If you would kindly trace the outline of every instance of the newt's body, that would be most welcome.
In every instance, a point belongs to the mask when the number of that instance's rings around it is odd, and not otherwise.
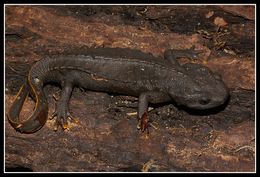
[[[62,87],[61,97],[57,103],[57,109],[53,116],[57,116],[57,123],[63,125],[67,125],[67,119],[70,115],[68,109],[69,99],[74,86],[82,87],[90,90],[106,92],[112,92],[139,97],[138,118],[141,119],[143,115],[147,116],[148,103],[158,103],[174,101],[178,104],[197,109],[206,109],[218,106],[224,103],[229,95],[226,87],[220,77],[212,72],[207,68],[197,64],[187,64],[181,67],[175,57],[184,56],[192,57],[192,51],[168,50],[165,53],[165,59],[155,57],[149,54],[145,54],[137,50],[123,49],[101,48],[103,49],[89,49],[84,55],[58,56],[44,59],[36,63],[30,70],[27,81],[20,90],[8,114],[9,121],[14,128],[23,133],[32,133],[40,129],[46,122],[48,115],[48,107],[46,98],[43,92],[43,86],[50,82],[54,82],[59,83]],[[26,97],[30,93],[36,101],[36,106],[34,112],[30,118],[24,122],[19,122],[19,114]]]

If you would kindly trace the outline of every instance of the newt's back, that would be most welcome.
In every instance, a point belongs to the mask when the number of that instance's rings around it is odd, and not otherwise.
[[[84,52],[84,55],[72,55],[58,56],[50,58],[44,61],[50,63],[44,68],[59,68],[60,71],[66,70],[70,70],[81,71],[109,80],[116,80],[122,82],[135,82],[139,80],[143,81],[144,80],[148,81],[151,80],[162,80],[166,78],[169,74],[169,72],[176,72],[176,68],[172,65],[166,60],[162,58],[158,57],[154,57],[153,55],[144,53],[138,50],[123,49],[115,48],[99,48],[95,49],[90,49]]]

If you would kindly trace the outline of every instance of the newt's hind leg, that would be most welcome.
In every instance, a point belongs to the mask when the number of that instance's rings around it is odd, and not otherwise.
[[[54,130],[57,130],[59,126],[60,125],[64,130],[67,129],[68,129],[68,119],[76,120],[71,116],[71,115],[69,111],[69,101],[72,93],[73,87],[73,86],[72,82],[66,82],[65,84],[61,84],[63,85],[61,93],[61,96],[59,100],[57,100],[56,105],[55,111],[54,112],[50,118],[50,119],[54,119],[52,118],[56,117],[55,123],[55,127]]]

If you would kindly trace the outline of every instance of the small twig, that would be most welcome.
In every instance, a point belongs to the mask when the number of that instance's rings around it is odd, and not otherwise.
[[[243,149],[248,149],[254,152],[255,152],[255,149],[253,147],[246,145],[244,146],[243,146],[235,150],[235,152],[237,152]]]

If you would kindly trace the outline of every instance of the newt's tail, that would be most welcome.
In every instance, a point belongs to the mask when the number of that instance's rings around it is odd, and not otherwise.
[[[45,96],[42,91],[37,89],[37,88],[30,85],[28,81],[24,84],[23,84],[18,93],[7,115],[10,124],[18,131],[22,133],[33,133],[41,129],[46,122],[48,117],[48,107],[47,102]],[[36,103],[35,108],[32,114],[27,120],[23,121],[19,120],[19,116],[22,108],[26,98],[27,97],[29,93],[35,98]]]

